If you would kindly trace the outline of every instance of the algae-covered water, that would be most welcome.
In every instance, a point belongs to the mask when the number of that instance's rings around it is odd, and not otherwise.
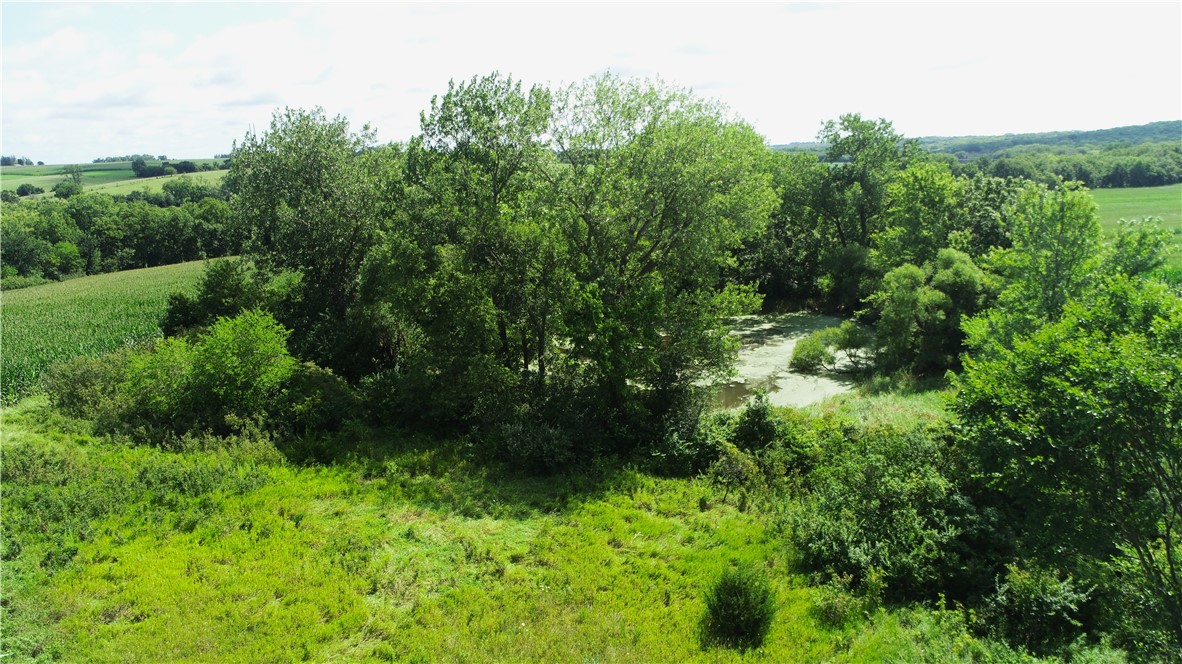
[[[748,315],[737,320],[733,334],[740,338],[741,346],[736,366],[737,375],[731,382],[719,385],[716,401],[719,406],[725,408],[738,408],[758,389],[766,390],[771,405],[799,407],[805,406],[852,389],[853,382],[851,378],[842,374],[826,373],[815,375],[795,373],[788,368],[795,343],[813,332],[840,324],[842,320],[836,317],[805,313]]]

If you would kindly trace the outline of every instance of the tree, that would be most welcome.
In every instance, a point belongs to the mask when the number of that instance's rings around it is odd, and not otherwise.
[[[1169,239],[1169,232],[1160,227],[1161,218],[1149,217],[1144,219],[1119,220],[1117,235],[1107,253],[1106,262],[1109,269],[1117,273],[1129,276],[1135,276],[1148,273],[1164,264],[1165,260],[1164,251]]]
[[[83,174],[81,167],[78,165],[67,165],[62,169],[62,174],[67,176],[67,179],[77,185],[81,186]]]
[[[626,413],[636,385],[649,389],[651,411],[644,419],[659,421],[699,378],[726,371],[735,351],[723,318],[749,310],[756,302],[751,289],[722,284],[721,278],[744,239],[761,232],[775,203],[762,140],[748,125],[727,118],[721,108],[680,91],[649,83],[622,80],[609,74],[569,88],[558,95],[556,120],[550,134],[563,167],[548,173],[577,289],[565,311],[572,356],[585,360],[586,377],[595,388],[597,403],[609,413]]]
[[[70,178],[59,182],[53,189],[56,198],[67,199],[82,192],[82,186]]]
[[[962,320],[978,312],[984,302],[985,276],[966,254],[952,249],[941,249],[935,260],[922,269],[909,263],[889,271],[882,280],[880,288],[868,298],[867,302],[878,317],[876,338],[878,346],[877,367],[884,371],[908,370],[924,373],[940,372],[956,367],[963,344]]]
[[[1079,562],[1079,553],[1098,564],[1128,560],[1157,606],[1140,620],[1167,628],[1178,646],[1182,644],[1182,445],[1182,299],[1160,283],[1118,276],[1109,278],[1091,297],[1069,300],[1054,321],[1015,336],[1009,345],[969,358],[958,382],[957,409],[965,438],[981,472],[1009,508],[1009,517],[1020,525],[1026,551],[1056,565],[1071,563],[1086,575],[1089,564]]]
[[[769,164],[775,188],[780,192],[779,201],[764,231],[746,241],[739,260],[737,280],[755,284],[766,298],[777,301],[804,301],[821,295],[821,282],[825,258],[830,239],[825,228],[826,221],[819,196],[829,175],[829,166],[820,162],[812,154],[772,152]]]
[[[953,176],[945,165],[934,163],[915,163],[900,173],[887,187],[887,208],[884,213],[883,227],[873,235],[872,263],[881,271],[907,263],[921,265],[934,260],[939,249],[946,247],[964,196],[964,182]]]
[[[345,117],[327,118],[320,108],[310,111],[287,109],[274,113],[269,130],[260,135],[251,131],[235,149],[227,183],[234,192],[230,207],[246,232],[245,252],[267,276],[288,272],[299,276],[290,300],[290,319],[284,322],[294,329],[293,340],[310,357],[327,366],[336,367],[341,346],[335,335],[348,332],[344,322],[349,308],[356,300],[362,261],[378,240],[382,224],[377,212],[379,181],[366,173],[367,163],[372,160],[373,132],[367,125],[358,133],[351,132]]]
[[[966,344],[979,352],[990,352],[991,348],[1008,347],[1014,335],[1029,332],[1047,322],[1058,320],[1067,301],[1080,298],[1094,285],[1097,269],[1101,264],[1100,229],[1094,201],[1087,191],[1074,183],[1064,183],[1054,189],[1038,183],[1025,182],[1014,194],[1004,214],[1012,247],[991,253],[989,257],[991,268],[1000,274],[1002,284],[997,306],[965,322]]]
[[[817,137],[819,141],[827,145],[825,160],[835,165],[829,173],[827,215],[841,246],[853,243],[868,246],[871,236],[877,229],[880,216],[888,207],[888,186],[919,152],[915,141],[907,141],[893,130],[892,124],[885,120],[865,120],[858,114],[848,114],[825,123]]]

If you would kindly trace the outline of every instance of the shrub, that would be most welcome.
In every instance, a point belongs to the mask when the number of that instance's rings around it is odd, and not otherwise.
[[[192,393],[195,409],[202,411],[203,423],[217,430],[226,426],[226,416],[249,417],[265,413],[283,385],[294,372],[296,363],[287,350],[286,340],[289,333],[268,314],[256,310],[245,312],[234,318],[220,318],[193,348]]]
[[[81,356],[52,365],[41,378],[43,388],[50,396],[51,404],[70,417],[101,419],[105,416],[113,416],[125,406],[119,386],[127,374],[130,357],[128,351],[118,351],[97,358]]]
[[[499,423],[493,428],[492,443],[499,456],[515,466],[529,472],[542,473],[552,473],[565,467],[574,461],[575,455],[573,443],[568,434],[560,428],[553,426],[539,418],[527,414],[515,417],[507,421]]]
[[[178,339],[165,339],[148,352],[131,356],[120,390],[131,405],[122,418],[124,424],[133,428],[143,426],[181,431],[189,429],[193,422],[193,413],[196,403],[191,390],[191,378],[193,363],[193,348],[187,343]]]
[[[722,443],[719,457],[711,466],[708,474],[712,484],[724,486],[724,502],[731,490],[745,488],[753,483],[759,476],[759,468],[751,456],[741,450],[731,443]]]
[[[806,373],[814,373],[827,366],[831,366],[834,361],[834,354],[825,341],[823,330],[811,334],[795,344],[789,367],[796,371]]]
[[[1081,632],[1081,623],[1077,620],[1081,605],[1088,597],[1088,591],[1077,588],[1071,575],[1060,580],[1058,570],[1045,569],[1037,566],[1022,567],[1017,564],[1009,564],[1003,581],[998,581],[996,594],[987,601],[987,613],[991,623],[996,626],[1010,643],[1021,646],[1038,655],[1048,654],[1052,649],[1066,645]]]
[[[337,432],[345,422],[358,416],[360,411],[360,399],[346,381],[328,370],[311,363],[304,363],[295,367],[279,395],[274,420],[275,425],[297,435],[313,432]]]
[[[778,437],[778,430],[777,421],[765,392],[759,391],[750,399],[738,418],[732,439],[736,446],[745,451],[758,451],[775,443]]]
[[[706,593],[705,600],[707,610],[704,620],[704,630],[707,640],[742,649],[760,647],[769,631],[777,609],[773,592],[766,576],[747,564],[742,564],[735,568],[726,570]]]
[[[222,260],[209,263],[199,281],[196,295],[192,297],[182,293],[175,293],[170,296],[167,311],[161,325],[165,334],[171,336],[190,328],[211,325],[217,318],[234,316],[242,311],[258,307],[262,301],[262,291],[254,279],[253,271],[247,263],[236,260]]]
[[[281,390],[295,371],[295,361],[288,353],[285,343],[288,332],[269,315],[256,311],[249,311],[235,318],[220,319],[194,343],[177,338],[164,339],[149,351],[131,356],[118,389],[127,406],[118,416],[121,429],[139,433],[138,438],[152,437],[169,432],[178,433],[207,431],[216,435],[230,434],[276,410]],[[63,394],[68,399],[70,393],[67,389]]]
[[[896,595],[910,596],[937,588],[945,575],[952,556],[951,550],[961,528],[960,518],[965,512],[964,500],[944,472],[947,462],[943,450],[943,429],[919,426],[906,430],[884,425],[859,432],[821,463],[808,475],[813,491],[789,518],[792,534],[805,566],[829,576],[849,575],[862,590],[870,590],[868,581],[878,578]]]

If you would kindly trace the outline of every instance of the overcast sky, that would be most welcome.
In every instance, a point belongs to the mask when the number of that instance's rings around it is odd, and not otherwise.
[[[1103,128],[1182,118],[1182,2],[1136,3],[691,4],[687,3],[483,4],[25,4],[3,0],[2,152],[53,163],[86,162],[101,156],[148,152],[182,159],[224,152],[251,127],[265,129],[275,108],[322,106],[330,115],[343,114],[356,126],[373,123],[381,140],[405,140],[417,131],[419,114],[449,83],[498,70],[527,83],[569,83],[606,70],[627,76],[656,77],[725,103],[773,144],[813,139],[823,121],[851,111],[889,120],[906,136],[989,134]]]

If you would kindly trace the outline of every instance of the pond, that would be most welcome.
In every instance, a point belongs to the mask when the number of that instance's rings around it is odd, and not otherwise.
[[[842,320],[835,317],[800,312],[796,313],[754,315],[739,318],[732,333],[740,339],[741,345],[736,366],[737,374],[731,382],[717,385],[716,404],[723,408],[738,408],[758,389],[766,390],[771,405],[799,407],[805,406],[852,389],[854,384],[851,376],[828,372],[816,375],[800,374],[788,369],[795,343],[813,332],[842,324]]]

